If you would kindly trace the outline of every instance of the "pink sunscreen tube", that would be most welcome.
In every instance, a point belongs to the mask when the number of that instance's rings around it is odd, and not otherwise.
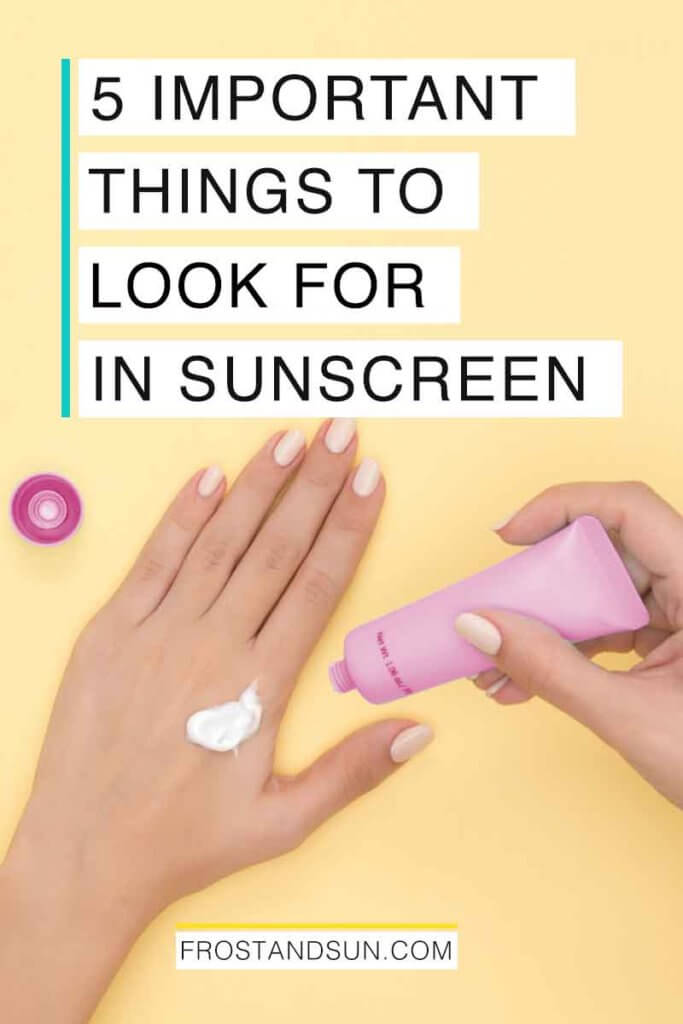
[[[472,676],[493,665],[493,661],[465,641],[454,629],[455,620],[462,612],[500,608],[543,621],[573,643],[645,626],[650,617],[605,529],[596,518],[584,515],[557,533],[490,568],[351,631],[345,639],[344,658],[330,666],[330,680],[338,693],[356,689],[370,703],[385,703],[464,676]]]

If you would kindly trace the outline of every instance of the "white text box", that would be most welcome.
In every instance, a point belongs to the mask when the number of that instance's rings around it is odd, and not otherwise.
[[[122,247],[82,247],[79,251],[79,314],[81,323],[190,323],[194,324],[295,323],[458,323],[460,314],[460,253],[456,247],[220,247]]]
[[[337,135],[358,136],[514,136],[573,135],[575,131],[575,61],[570,59],[364,59],[214,59],[86,59],[78,62],[79,126],[80,135],[177,136]]]
[[[79,157],[79,228],[84,229],[181,229],[238,230],[253,229],[326,230],[419,229],[436,230],[477,229],[479,217],[479,159],[476,153],[449,154],[427,153],[178,153],[87,153]]]
[[[432,418],[608,418],[622,415],[622,342],[598,340],[533,341],[529,340],[429,340],[395,341],[245,341],[107,341],[81,340],[79,348],[79,413],[84,417],[236,418],[241,417],[325,417],[330,416]]]
[[[458,966],[458,932],[455,926],[339,927],[230,927],[184,928],[176,932],[176,969],[182,970],[456,970]]]

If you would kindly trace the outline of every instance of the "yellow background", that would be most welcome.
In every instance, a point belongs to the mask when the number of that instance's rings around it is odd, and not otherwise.
[[[683,508],[681,457],[680,239],[682,234],[680,116],[681,13],[675,0],[639,5],[608,0],[463,4],[438,0],[274,0],[241,4],[200,0],[185,6],[125,0],[112,4],[14,4],[5,12],[0,69],[2,92],[2,356],[0,493],[5,503],[16,481],[41,468],[62,471],[81,487],[87,512],[80,536],[58,550],[40,550],[23,543],[6,524],[0,529],[2,673],[0,828],[8,840],[23,803],[61,666],[80,625],[110,590],[172,492],[193,468],[220,459],[231,475],[274,426],[265,422],[63,422],[58,419],[58,58],[62,56],[577,57],[579,133],[575,139],[411,140],[237,140],[242,149],[478,149],[482,157],[482,229],[462,236],[316,234],[312,242],[462,242],[463,323],[457,330],[360,330],[371,337],[621,337],[625,344],[626,410],[622,421],[365,422],[361,425],[363,450],[380,459],[390,484],[386,511],[361,572],[301,679],[282,737],[281,765],[299,767],[330,742],[377,713],[355,696],[336,697],[327,685],[326,668],[350,626],[488,564],[504,552],[486,527],[553,480],[644,478]],[[502,710],[464,681],[412,699],[400,709],[433,723],[438,738],[430,749],[376,792],[321,830],[302,850],[278,862],[251,869],[169,909],[141,938],[96,1015],[97,1024],[217,1020],[345,1022],[350,1016],[406,1023],[421,1019],[513,1024],[673,1022],[680,1019],[683,818],[592,736],[542,703]],[[175,973],[172,929],[178,920],[279,921],[459,921],[462,968],[455,974],[343,973]],[[224,328],[206,336],[277,336],[272,332]],[[319,327],[278,331],[281,337],[316,337]],[[309,241],[301,233],[274,236],[274,243]]]

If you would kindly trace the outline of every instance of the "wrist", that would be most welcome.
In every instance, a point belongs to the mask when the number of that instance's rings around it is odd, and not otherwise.
[[[115,851],[98,840],[64,823],[59,828],[49,815],[43,814],[32,799],[25,811],[0,870],[0,898],[11,901],[15,913],[40,921],[42,930],[81,938],[85,941],[107,942],[118,947],[127,942],[129,946],[154,915],[142,899],[134,899]]]
[[[139,909],[106,875],[85,846],[67,835],[69,831],[48,835],[29,805],[0,871],[0,917],[4,930],[0,946],[0,982],[9,1010],[9,1019],[38,1024],[48,1019],[55,1024],[75,1024],[88,1020],[108,984],[146,922]]]

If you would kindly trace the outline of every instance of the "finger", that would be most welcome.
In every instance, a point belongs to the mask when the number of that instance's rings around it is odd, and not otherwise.
[[[650,591],[643,596],[643,601],[649,614],[650,620],[648,625],[644,629],[652,628],[660,632],[670,634],[672,630],[669,616],[663,609],[658,598],[653,591]],[[655,587],[660,590],[659,585],[655,582]]]
[[[634,632],[630,631],[614,634],[604,637],[582,642],[575,646],[588,658],[592,658],[600,654],[611,653],[629,653],[634,651],[642,658],[667,639],[671,634],[669,630],[649,625]]]
[[[604,653],[626,653],[634,651],[644,658],[672,635],[668,632],[647,626],[636,632],[625,632],[578,643],[574,646],[586,657],[591,658]],[[518,686],[498,668],[491,668],[480,673],[472,679],[475,685],[491,698],[502,704],[517,704],[531,699],[531,694]],[[635,667],[641,667],[644,662]]]
[[[631,695],[633,683],[628,681],[628,674],[608,672],[589,661],[569,642],[540,622],[507,612],[486,610],[480,614],[466,613],[456,618],[455,627],[460,635],[479,650],[494,658],[499,669],[530,695],[538,695],[606,738],[615,723],[621,721],[632,709]]]
[[[295,845],[331,816],[362,795],[373,789],[395,771],[397,767],[424,749],[434,737],[430,727],[403,720],[385,720],[365,727],[352,734],[322,756],[300,774],[286,781],[278,780],[272,799],[278,801],[278,820],[287,822],[287,827],[292,829],[289,845]]]
[[[635,649],[637,634],[632,631],[627,631],[601,637],[596,639],[579,642],[573,646],[585,656],[591,658],[602,653],[627,653]],[[497,668],[483,670],[474,680],[480,688],[485,688],[497,680],[502,674]]]
[[[652,577],[683,576],[683,520],[678,512],[644,483],[586,483],[566,484],[549,488],[495,528],[507,542],[515,544],[535,543],[583,515],[594,515],[608,529],[617,533],[622,545],[650,573],[648,578],[638,580],[642,589],[650,585]]]
[[[576,649],[589,659],[601,654],[608,653],[628,653],[634,651],[642,656],[670,636],[670,631],[650,624],[636,631],[625,631],[575,643]],[[499,678],[502,673],[496,667],[482,671],[472,679],[480,688],[485,689]],[[657,613],[656,603],[649,593],[644,601],[653,621]]]
[[[486,695],[495,703],[504,706],[527,703],[531,698],[525,690],[515,684],[515,683],[506,676],[499,682],[499,686]]]
[[[355,424],[353,420],[339,419],[324,424],[318,432],[293,482],[281,501],[266,520],[212,608],[210,613],[219,617],[222,624],[229,622],[231,635],[251,637],[257,632],[308,552],[333,502],[342,486],[355,452],[356,444]]]
[[[132,623],[139,623],[153,612],[164,598],[180,569],[187,554],[198,535],[217,507],[225,490],[225,478],[221,467],[212,466],[193,476],[174,499],[141,551],[129,573],[112,598],[109,606],[116,615]]]
[[[634,649],[641,658],[646,658],[662,644],[672,635],[669,630],[664,630],[647,626],[636,633]]]
[[[648,670],[661,668],[680,661],[683,656],[683,633],[678,632],[673,634],[668,634],[663,642],[650,650],[640,664],[634,667],[634,671],[647,673]]]
[[[514,684],[510,677],[497,668],[493,668],[483,671],[472,680],[477,688],[481,690],[488,697],[497,703],[506,704],[517,704],[529,701],[532,697],[528,692]]]
[[[576,648],[589,659],[604,653],[629,653],[635,649],[637,632],[631,631],[625,631],[585,641],[576,644]]]
[[[264,626],[257,641],[263,651],[265,664],[276,664],[277,679],[291,685],[327,623],[338,601],[347,587],[357,567],[377,521],[385,495],[385,487],[377,462],[365,458],[348,479],[310,552]]]
[[[475,675],[470,677],[471,681],[480,689],[485,691],[505,675],[499,668],[495,666],[484,670]]]
[[[247,464],[230,488],[222,503],[196,539],[182,567],[168,600],[177,608],[190,615],[202,615],[222,591],[229,576],[248,547],[276,498],[300,464],[305,447],[305,436],[299,429],[276,433]]]

